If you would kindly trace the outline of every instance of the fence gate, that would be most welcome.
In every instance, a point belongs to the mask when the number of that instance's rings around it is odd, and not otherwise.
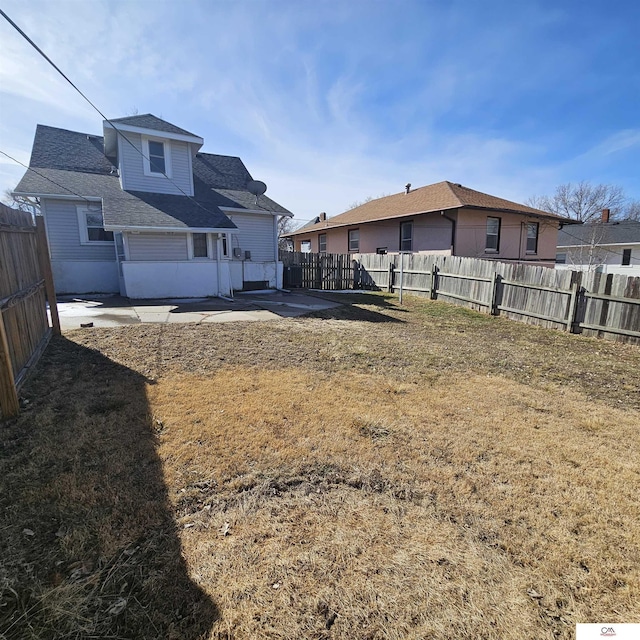
[[[19,410],[18,391],[32,366],[36,363],[49,341],[52,331],[48,323],[46,302],[49,302],[54,333],[60,334],[60,329],[53,280],[43,219],[38,217],[34,226],[31,213],[15,210],[0,204],[0,410],[4,418],[16,415]]]

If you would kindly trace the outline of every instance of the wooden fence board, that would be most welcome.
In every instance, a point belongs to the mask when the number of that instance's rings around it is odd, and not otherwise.
[[[404,254],[402,268],[402,289],[415,294],[443,300],[479,311],[507,317],[521,322],[640,344],[640,340],[635,334],[640,331],[640,278],[615,275],[604,276],[600,273],[550,269],[542,266],[511,263],[444,255]],[[296,254],[288,252],[281,255],[286,266],[300,264],[306,269],[302,286],[312,286],[304,283],[313,282],[313,288],[338,289],[365,288],[389,291],[399,291],[400,254],[350,254],[338,256],[350,263],[348,279],[313,278],[317,272],[317,254]]]
[[[30,214],[1,205],[0,211],[0,408],[4,417],[15,415],[19,409],[17,392],[32,367],[45,348],[51,334],[47,314],[47,299],[50,305],[55,332],[59,334],[59,324],[48,250],[42,220],[38,231]]]

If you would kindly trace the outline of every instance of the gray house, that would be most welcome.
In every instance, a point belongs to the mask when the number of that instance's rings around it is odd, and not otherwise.
[[[558,269],[567,268],[586,271],[595,271],[633,276],[640,276],[640,222],[632,220],[619,220],[610,221],[607,214],[604,221],[570,226],[558,232],[556,263]]]
[[[47,230],[57,291],[61,293],[117,292],[132,298],[191,297],[227,295],[233,290],[282,287],[282,264],[278,262],[278,217],[292,215],[288,210],[264,195],[263,184],[253,180],[240,158],[199,152],[204,139],[148,113],[103,122],[103,137],[38,125],[28,170],[13,193],[38,199]]]

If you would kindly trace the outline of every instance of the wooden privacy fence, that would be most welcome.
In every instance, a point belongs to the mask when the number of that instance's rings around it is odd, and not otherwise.
[[[330,257],[326,254],[282,253],[291,268],[304,259],[304,274],[297,286],[320,289],[374,289],[392,291],[401,290],[442,300],[494,315],[501,315],[526,323],[640,344],[640,279],[619,275],[551,269],[546,267],[442,255],[404,254],[355,254]],[[324,278],[322,268],[314,266],[335,262],[339,257],[343,264],[351,263],[348,273],[338,286],[333,286],[333,280]]]
[[[47,345],[51,335],[47,315],[46,301],[49,301],[54,331],[60,333],[53,282],[45,230],[42,217],[34,225],[31,214],[1,205],[0,210],[0,410],[4,418],[18,414],[19,409],[18,392],[30,369],[37,361]]]

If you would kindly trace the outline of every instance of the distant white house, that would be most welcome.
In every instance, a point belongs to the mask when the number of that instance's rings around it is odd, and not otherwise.
[[[262,184],[253,180],[240,158],[199,152],[204,139],[150,114],[104,121],[102,137],[40,125],[36,131],[29,169],[13,193],[38,199],[45,219],[57,292],[78,294],[96,292],[117,293],[133,298],[192,297],[227,295],[233,290],[282,287],[282,263],[278,263],[278,217],[292,215],[289,211],[263,194]]]
[[[633,276],[640,276],[640,221],[622,220],[568,226],[559,231],[556,258],[556,268],[592,271]]]

